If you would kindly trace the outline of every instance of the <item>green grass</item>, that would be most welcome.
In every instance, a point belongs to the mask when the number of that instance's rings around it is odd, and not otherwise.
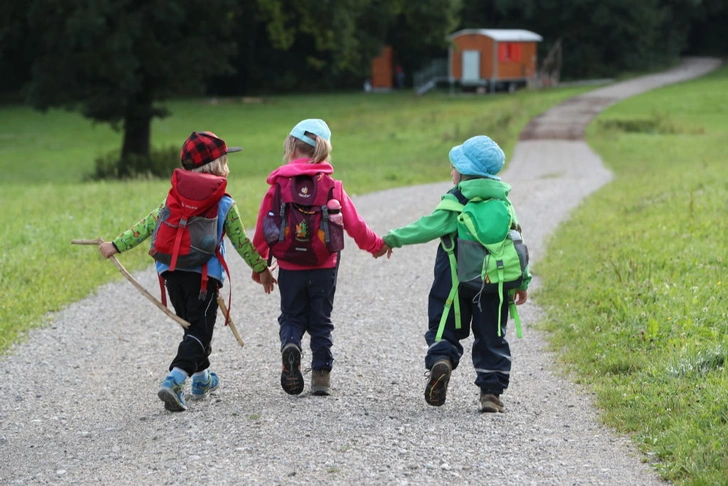
[[[615,173],[615,180],[584,203],[550,241],[545,259],[535,269],[545,283],[536,298],[548,311],[546,327],[552,334],[552,343],[577,378],[595,391],[605,424],[631,435],[667,479],[681,485],[727,484],[728,472],[728,308],[726,262],[728,255],[728,106],[728,67],[706,77],[684,84],[668,87],[619,103],[602,114],[588,129],[588,141]]]
[[[614,181],[584,203],[550,240],[546,258],[535,269],[545,284],[536,297],[546,310],[554,344],[567,368],[596,393],[605,423],[631,435],[668,480],[685,485],[725,484],[728,476],[728,379],[725,363],[728,352],[728,328],[725,273],[728,244],[728,165],[724,162],[728,151],[728,68],[702,79],[663,89],[614,105],[590,126],[587,139],[617,175]],[[43,324],[45,315],[89,294],[100,284],[121,277],[94,249],[69,245],[71,238],[113,237],[151,209],[166,193],[168,182],[79,183],[92,170],[94,158],[119,147],[120,136],[103,125],[95,126],[77,115],[54,111],[44,115],[22,107],[1,107],[0,115],[0,190],[2,251],[0,255],[0,331],[2,351],[31,327]],[[170,103],[174,116],[154,123],[153,140],[156,146],[179,145],[192,130],[208,129],[246,150],[232,159],[231,191],[240,206],[247,226],[253,226],[257,204],[265,189],[264,177],[280,162],[282,140],[292,125],[306,117],[325,117],[332,127],[336,173],[353,194],[410,184],[448,179],[447,153],[451,146],[476,133],[490,134],[511,153],[518,132],[532,116],[586,88],[502,96],[467,97],[351,94],[272,98],[259,105],[230,100],[214,105],[202,99]],[[149,265],[149,259],[141,249],[122,256],[126,266],[135,270]]]
[[[173,116],[153,123],[153,143],[155,147],[180,146],[192,130],[212,130],[232,145],[242,145],[245,151],[230,156],[231,172],[229,190],[239,205],[245,226],[252,227],[268,173],[281,163],[283,141],[291,127],[303,118],[318,117],[328,120],[333,132],[333,164],[351,195],[400,186],[444,180],[449,178],[448,150],[474,134],[489,134],[510,153],[521,129],[534,116],[565,99],[587,90],[583,88],[489,96],[450,96],[438,94],[421,97],[403,93],[375,95],[355,94],[272,97],[261,103],[245,103],[238,99],[221,100],[215,104],[203,99],[174,101],[168,104]],[[74,246],[69,243],[74,238],[112,238],[136,222],[165,197],[169,181],[81,182],[94,169],[94,159],[120,147],[121,135],[105,125],[95,125],[78,115],[62,111],[36,112],[21,106],[0,106],[0,237],[3,243],[0,255],[0,353],[32,327],[43,324],[45,316],[93,292],[100,284],[122,277],[114,266],[103,260],[94,248]],[[125,253],[121,259],[129,270],[147,267],[151,261],[144,250]]]

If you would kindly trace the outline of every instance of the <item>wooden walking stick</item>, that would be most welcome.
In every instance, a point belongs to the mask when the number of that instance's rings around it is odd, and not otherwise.
[[[244,346],[244,341],[238,332],[236,327],[230,315],[224,300],[219,294],[217,298],[218,305],[222,312],[224,316],[229,327],[240,346]]]
[[[146,297],[169,317],[186,329],[190,326],[189,322],[181,318],[172,312],[144,288],[125,268],[118,260],[115,255],[111,255],[109,258],[117,267],[124,277]],[[93,240],[85,239],[75,239],[70,243],[80,245],[95,245],[97,246],[105,242],[102,238],[98,238]]]

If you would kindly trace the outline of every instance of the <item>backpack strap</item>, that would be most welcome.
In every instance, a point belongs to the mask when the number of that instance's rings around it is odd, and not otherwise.
[[[440,342],[444,330],[445,324],[450,312],[450,309],[454,306],[456,330],[462,328],[461,319],[459,292],[459,280],[457,274],[457,262],[454,254],[455,242],[453,234],[449,234],[441,237],[441,245],[448,257],[450,265],[452,287],[445,304],[438,328],[438,331],[435,340]],[[435,209],[447,210],[458,213],[462,212],[464,205],[457,201],[450,198],[443,198]],[[463,196],[457,191],[461,197]]]
[[[464,205],[457,201],[450,198],[443,198],[438,204],[435,209],[451,211],[459,213],[462,212]]]
[[[231,310],[231,306],[232,286],[231,277],[228,266],[220,250],[219,245],[216,251],[216,255],[228,277],[228,282],[229,294],[228,299],[227,312],[225,316],[225,321],[224,325],[227,326],[230,321]]]
[[[164,307],[167,307],[167,303],[166,292],[165,282],[161,274],[157,274],[160,286],[161,302]]]
[[[457,263],[454,254],[455,243],[452,235],[446,235],[441,238],[441,244],[449,259],[451,273],[452,287],[446,301],[435,338],[436,342],[441,340],[447,318],[449,314],[450,310],[454,302],[455,322],[456,329],[461,329],[461,318],[459,294],[458,290],[459,286],[459,280],[457,274]]]
[[[521,323],[517,308],[513,299],[513,295],[515,292],[515,290],[509,292],[509,309],[511,317],[513,318],[515,322],[516,335],[519,339],[523,337]]]

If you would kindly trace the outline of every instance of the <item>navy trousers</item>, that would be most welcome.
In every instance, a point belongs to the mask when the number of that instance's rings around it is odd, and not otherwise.
[[[177,315],[190,323],[189,328],[185,329],[183,338],[178,347],[177,355],[169,366],[170,371],[175,367],[182,369],[190,375],[196,372],[203,371],[210,366],[209,357],[211,353],[211,343],[218,310],[217,297],[218,288],[221,284],[216,279],[210,278],[208,282],[207,294],[205,299],[200,299],[201,274],[193,272],[177,271],[163,273],[168,295]]]
[[[498,293],[483,293],[477,298],[478,291],[460,286],[459,293],[461,316],[461,329],[456,329],[454,306],[450,309],[441,341],[437,342],[435,340],[447,298],[452,288],[451,270],[447,254],[439,245],[435,264],[434,279],[429,296],[428,309],[429,329],[425,334],[428,350],[425,360],[425,367],[430,370],[436,361],[448,358],[456,369],[464,352],[460,341],[468,337],[472,328],[474,339],[472,351],[472,360],[476,373],[475,384],[485,393],[499,394],[508,387],[511,368],[511,355],[509,345],[505,337],[508,314],[508,302],[506,296],[500,310]],[[498,337],[498,315],[500,311],[501,317],[501,327],[502,335]]]
[[[278,284],[281,297],[281,313],[279,317],[281,347],[292,342],[300,348],[304,332],[309,332],[312,357],[311,370],[331,370],[334,362],[332,351],[334,326],[331,320],[331,316],[336,288],[337,268],[328,269],[294,270],[279,269]]]

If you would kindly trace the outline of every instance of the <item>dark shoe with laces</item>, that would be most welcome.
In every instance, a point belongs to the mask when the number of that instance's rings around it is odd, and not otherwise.
[[[500,400],[499,395],[486,393],[481,392],[480,397],[480,409],[479,409],[481,413],[491,413],[504,412],[504,403]]]
[[[287,344],[282,350],[282,362],[281,385],[285,392],[292,395],[299,395],[304,390],[304,380],[300,369],[301,359],[301,351],[299,347],[294,344]]]
[[[429,374],[429,379],[425,391],[425,399],[428,404],[434,406],[440,406],[445,403],[448,384],[452,370],[452,366],[449,360],[445,359],[436,362],[432,367]]]

